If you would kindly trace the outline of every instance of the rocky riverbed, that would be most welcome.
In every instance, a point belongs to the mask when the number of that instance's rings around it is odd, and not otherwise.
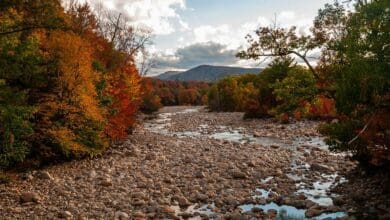
[[[346,159],[348,155],[329,153],[322,137],[316,132],[319,122],[301,121],[284,125],[270,119],[256,120],[242,120],[242,113],[210,113],[201,107],[166,107],[154,116],[145,116],[127,141],[122,144],[112,148],[103,157],[71,162],[48,167],[44,169],[14,174],[11,183],[0,185],[0,219],[211,219],[326,219],[351,218],[347,216],[361,216],[365,218],[387,218],[390,212],[389,191],[385,185],[386,181],[376,178],[360,181],[361,172],[351,175],[357,166],[356,162]]]

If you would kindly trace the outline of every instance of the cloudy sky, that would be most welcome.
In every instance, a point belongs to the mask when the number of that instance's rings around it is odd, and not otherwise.
[[[185,70],[203,64],[239,66],[254,66],[255,62],[240,61],[234,56],[240,47],[245,44],[245,36],[261,25],[268,25],[276,18],[278,25],[283,26],[295,25],[299,27],[299,31],[304,32],[308,30],[317,12],[324,4],[333,2],[333,0],[106,0],[101,1],[107,9],[120,11],[131,18],[135,24],[148,27],[154,31],[153,45],[149,46],[149,51],[154,54],[156,61],[156,67],[151,74],[161,73],[168,70]]]

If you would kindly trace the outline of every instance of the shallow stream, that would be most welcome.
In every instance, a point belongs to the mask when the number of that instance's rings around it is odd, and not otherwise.
[[[246,133],[244,128],[234,128],[226,126],[218,126],[217,130],[209,129],[209,124],[201,124],[198,128],[185,131],[176,132],[169,130],[172,125],[171,117],[177,114],[187,114],[199,111],[199,108],[191,108],[173,113],[162,113],[158,114],[158,118],[145,124],[145,128],[152,132],[164,135],[172,136],[180,138],[207,138],[240,143],[255,143],[264,146],[271,146],[283,147],[291,150],[293,156],[291,164],[291,172],[286,174],[291,179],[295,181],[297,190],[296,194],[303,194],[311,201],[321,206],[333,206],[333,198],[339,195],[329,193],[330,188],[348,180],[343,178],[339,178],[336,172],[329,175],[322,174],[320,178],[311,184],[307,184],[306,173],[311,172],[310,165],[301,160],[305,152],[309,153],[313,148],[328,149],[322,137],[301,137],[291,140],[282,139],[279,137],[268,137],[256,136]],[[261,208],[265,213],[272,209],[277,211],[279,219],[307,219],[305,216],[306,209],[299,209],[295,207],[286,205],[279,205],[273,202],[262,205],[258,204],[244,204],[238,207],[244,212],[250,211],[254,208]],[[212,206],[203,204],[195,210],[195,205],[190,207],[186,212],[192,213],[197,211],[212,218]],[[311,219],[334,219],[346,216],[346,212],[336,212],[332,213],[324,213]],[[271,191],[270,189],[256,189],[254,194],[266,199]],[[271,176],[261,180],[265,183],[275,178]],[[305,145],[303,152],[296,149]],[[176,208],[178,215],[183,212]]]

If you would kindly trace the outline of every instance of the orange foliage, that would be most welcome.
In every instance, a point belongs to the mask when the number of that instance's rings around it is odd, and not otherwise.
[[[52,60],[53,64],[49,69],[48,77],[49,81],[48,90],[40,93],[40,108],[39,113],[41,120],[38,127],[42,131],[37,134],[43,133],[47,134],[52,142],[59,146],[60,151],[66,155],[82,155],[86,153],[92,153],[94,148],[105,148],[107,144],[102,133],[96,130],[96,138],[101,138],[101,143],[87,143],[80,136],[83,130],[94,130],[101,125],[105,123],[105,110],[99,106],[95,85],[96,77],[92,67],[92,58],[93,48],[79,36],[70,32],[54,31],[49,34],[40,33],[40,38],[45,59]]]
[[[306,103],[304,104],[305,108],[305,115],[309,117],[319,118],[331,118],[336,116],[336,112],[335,103],[334,99],[328,98],[324,96],[320,95],[318,95],[315,100],[311,103]]]
[[[136,118],[135,118],[140,102],[140,78],[138,74],[137,70],[134,64],[128,64],[121,68],[110,80],[110,85],[108,89],[109,94],[113,97],[113,102],[110,108],[112,113],[109,118],[109,122],[105,130],[106,134],[113,140],[119,140],[127,137],[128,131],[135,122]]]

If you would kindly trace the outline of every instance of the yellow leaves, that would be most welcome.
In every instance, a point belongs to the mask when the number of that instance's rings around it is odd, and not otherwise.
[[[79,36],[71,33],[59,32],[52,32],[47,40],[46,45],[49,52],[50,56],[55,57],[58,63],[58,85],[62,99],[79,107],[80,111],[84,113],[86,117],[103,122],[102,109],[100,110],[94,83],[96,81],[96,77],[92,68],[92,64],[93,60],[92,56],[93,48]]]
[[[77,136],[69,129],[65,127],[57,127],[48,131],[49,135],[51,135],[55,142],[60,145],[62,150],[65,154],[69,154],[70,152],[78,154],[75,152],[81,153],[85,151],[82,146],[78,143],[76,141]]]

